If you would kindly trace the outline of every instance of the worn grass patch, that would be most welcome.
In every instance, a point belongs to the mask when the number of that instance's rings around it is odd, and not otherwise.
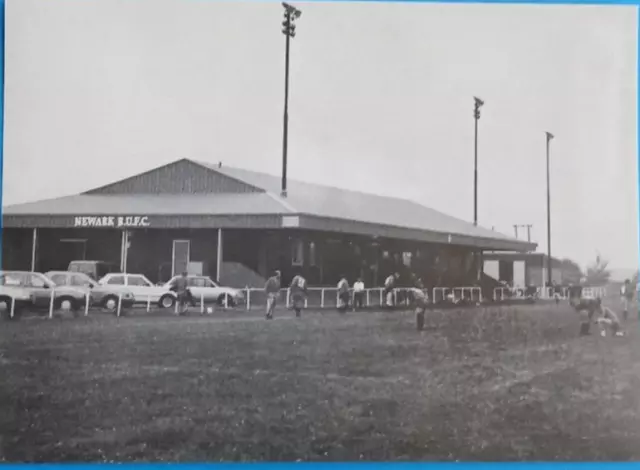
[[[640,351],[637,345],[637,321],[629,321],[627,338],[577,337],[578,319],[566,306],[495,308],[428,313],[428,331],[415,332],[412,313],[307,313],[300,321],[284,313],[271,323],[250,315],[234,318],[115,318],[108,316],[0,324],[0,453],[5,461],[81,461],[434,460],[639,460],[640,424]]]

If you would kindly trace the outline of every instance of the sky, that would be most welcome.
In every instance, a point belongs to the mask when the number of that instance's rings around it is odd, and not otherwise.
[[[561,6],[339,2],[335,3],[295,3],[303,11],[291,46],[289,152],[289,178],[409,199],[465,220],[473,221],[474,95],[485,100],[479,124],[479,224],[513,236],[513,224],[532,224],[532,239],[546,252],[546,130],[556,135],[551,145],[552,254],[587,265],[599,254],[617,269],[638,267],[637,9],[624,6]],[[225,2],[198,0],[6,0],[4,187],[3,205],[74,194],[184,157],[277,174],[281,171],[285,39],[281,32],[282,8],[279,2]]]

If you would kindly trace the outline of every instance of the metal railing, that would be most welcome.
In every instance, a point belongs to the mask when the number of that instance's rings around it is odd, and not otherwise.
[[[524,299],[528,297],[526,288],[522,288],[498,287],[493,289],[493,301],[499,302],[511,299]],[[569,298],[569,288],[562,288],[558,289],[550,287],[544,288],[537,288],[533,294],[536,298],[547,300],[557,299],[566,300]],[[603,298],[607,296],[607,289],[603,287],[595,287],[591,288],[582,288],[582,297],[588,299]]]
[[[484,301],[481,288],[468,286],[461,287],[437,287],[423,291],[428,302],[435,305],[445,302],[456,304],[462,302],[466,302],[479,304]],[[235,301],[230,302],[231,296],[225,294],[221,306],[217,300],[207,301],[203,293],[194,299],[201,313],[209,312],[209,307],[221,307],[225,309],[249,309],[266,307],[267,295],[262,288],[246,288],[240,290],[244,295],[244,304],[237,305]],[[362,291],[362,307],[410,306],[412,302],[412,296],[408,288],[395,288],[385,297],[385,288],[370,288]],[[305,308],[337,308],[340,304],[338,288],[307,288]],[[518,288],[499,287],[493,289],[493,301],[498,302],[526,298],[526,289]],[[568,299],[568,289],[564,288],[558,293],[552,288],[538,288],[535,295],[541,299]],[[587,298],[604,298],[607,292],[605,288],[583,288],[582,297]],[[280,301],[284,300],[284,305],[287,309],[292,306],[291,290],[287,288],[280,291]],[[52,288],[48,308],[48,318],[53,318],[56,300],[56,290]],[[94,307],[91,302],[91,295],[89,291],[86,295],[83,307],[85,316],[89,315],[89,310]],[[135,302],[134,305],[144,303],[146,311],[150,312],[153,306],[159,302],[148,296],[144,302]],[[119,317],[123,314],[122,294],[118,293],[118,299],[114,314]],[[12,297],[9,307],[10,318],[14,318],[16,310],[16,301]],[[354,306],[356,292],[350,288],[350,304]],[[179,303],[174,301],[173,309],[175,313],[179,313]]]

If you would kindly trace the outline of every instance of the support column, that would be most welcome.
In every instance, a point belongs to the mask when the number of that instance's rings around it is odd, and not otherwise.
[[[121,272],[126,273],[127,271],[128,248],[129,242],[129,234],[127,230],[123,230],[121,240],[121,253],[120,268]]]
[[[31,271],[34,272],[36,271],[37,261],[37,249],[38,235],[37,228],[33,228],[32,244],[31,257]]]
[[[222,271],[223,255],[223,232],[221,228],[218,229],[217,256],[216,260],[217,266],[216,270],[217,282],[221,282]]]

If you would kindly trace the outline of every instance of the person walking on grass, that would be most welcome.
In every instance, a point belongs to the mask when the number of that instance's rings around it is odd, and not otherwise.
[[[273,319],[273,315],[279,295],[281,287],[281,275],[280,271],[275,271],[273,276],[268,279],[265,285],[265,291],[267,298],[266,315],[266,319],[270,320]]]
[[[628,319],[629,309],[631,306],[634,296],[634,289],[629,279],[626,279],[621,289],[621,294],[623,306],[623,316],[625,321]]]
[[[353,304],[354,311],[358,309],[362,309],[364,305],[365,285],[361,278],[358,278],[356,282],[355,282],[353,286],[354,294],[354,306]]]
[[[307,296],[307,283],[305,279],[298,273],[292,280],[290,285],[290,289],[293,306],[294,312],[295,310],[296,317],[300,318],[302,309],[304,308]]]
[[[421,279],[417,279],[415,282],[414,287],[410,288],[409,292],[412,296],[416,306],[415,310],[416,326],[417,330],[421,332],[424,328],[425,318],[425,312],[427,307],[428,299],[424,286]]]
[[[337,308],[340,313],[346,313],[349,306],[350,295],[349,288],[349,284],[346,278],[346,276],[342,276],[337,286],[338,290],[338,303]]]

